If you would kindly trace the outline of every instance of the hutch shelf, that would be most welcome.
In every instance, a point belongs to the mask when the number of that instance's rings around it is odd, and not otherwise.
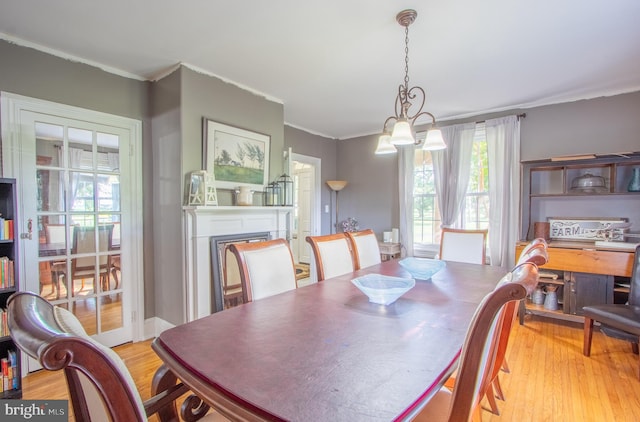
[[[553,284],[558,298],[558,310],[550,310],[541,305],[533,304],[530,298],[525,301],[525,306],[520,309],[520,322],[523,323],[524,312],[579,322],[583,320],[582,307],[592,304],[609,303],[624,303],[627,299],[634,252],[633,243],[640,243],[640,238],[635,237],[640,230],[640,192],[629,191],[629,185],[635,169],[640,167],[640,153],[636,153],[595,156],[579,160],[555,159],[522,162],[522,212],[521,241],[516,246],[516,257],[533,236],[535,222],[547,222],[551,219],[619,219],[630,223],[630,227],[624,229],[624,240],[629,243],[613,242],[603,243],[601,238],[577,239],[551,238],[549,242],[549,262],[541,268],[540,288]],[[596,182],[594,186],[584,186],[578,182],[586,178]]]

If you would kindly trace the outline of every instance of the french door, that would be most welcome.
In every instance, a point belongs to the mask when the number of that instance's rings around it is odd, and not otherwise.
[[[17,178],[19,202],[20,246],[20,288],[38,293],[55,305],[65,307],[76,315],[89,335],[109,347],[131,341],[135,331],[141,328],[141,312],[134,313],[132,309],[142,309],[141,274],[133,268],[141,268],[141,235],[136,228],[141,226],[140,163],[135,151],[140,149],[140,123],[133,120],[2,93],[3,157],[4,176]]]

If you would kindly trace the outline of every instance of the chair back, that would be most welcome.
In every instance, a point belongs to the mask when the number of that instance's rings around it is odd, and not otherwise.
[[[440,251],[439,258],[444,260],[480,264],[485,264],[487,230],[463,230],[459,229],[443,228],[441,234]]]
[[[515,303],[524,298],[534,290],[538,280],[537,266],[532,263],[525,263],[516,267],[502,278],[492,292],[486,295],[479,305],[471,321],[463,344],[454,388],[452,392],[444,388],[437,393],[417,415],[416,421],[445,420],[452,422],[468,421],[479,414],[481,400],[484,396],[491,381],[491,373],[497,364],[496,357],[503,319],[508,317],[506,306]]]
[[[630,305],[634,305],[636,306],[640,305],[640,245],[638,245],[635,250],[634,260],[631,277],[630,284],[630,290],[628,300]]]
[[[500,325],[505,317],[506,304],[514,304],[523,299],[534,290],[538,282],[538,267],[531,263],[524,263],[517,267],[500,280],[494,291],[485,296],[475,313],[467,333],[462,350],[457,378],[451,401],[449,421],[467,421],[480,402],[490,381],[490,375],[493,368],[497,365],[496,354],[502,328]]]
[[[381,257],[377,237],[371,228],[357,232],[347,232],[346,234],[350,241],[353,254],[354,268],[357,270],[381,263]]]
[[[547,250],[548,246],[545,240],[541,238],[536,238],[524,247],[518,259],[517,264],[520,264],[526,262],[531,262],[539,266],[543,266],[547,263],[549,259]]]
[[[292,290],[297,287],[294,259],[288,243],[285,239],[278,239],[260,242],[233,243],[228,246],[229,251],[233,254],[237,262],[243,291],[243,299],[245,303]],[[233,263],[227,262],[227,267]]]
[[[316,236],[307,236],[306,240],[311,246],[315,260],[318,281],[322,281],[326,279],[353,272],[355,268],[351,247],[348,237],[343,233]]]
[[[8,323],[12,339],[19,348],[37,361],[47,370],[57,370],[64,369],[76,421],[86,421],[111,420],[116,422],[143,421],[147,420],[143,403],[134,382],[123,361],[114,351],[100,344],[87,335],[77,318],[70,312],[63,308],[55,307],[41,297],[30,292],[18,292],[11,296],[7,301]]]
[[[83,227],[75,226],[73,232],[72,254],[94,254],[98,252],[106,252],[111,249],[113,224],[98,225],[98,238],[97,251],[96,248],[95,227]],[[77,278],[84,276],[90,277],[94,275],[96,261],[94,256],[75,257],[72,261],[72,277]],[[98,256],[100,272],[106,272],[108,268],[108,254]]]

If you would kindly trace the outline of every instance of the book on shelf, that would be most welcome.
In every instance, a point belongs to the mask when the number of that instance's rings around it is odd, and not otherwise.
[[[0,288],[8,288],[15,287],[14,268],[14,261],[6,257],[0,257]]]
[[[15,350],[7,350],[7,356],[0,360],[0,375],[1,379],[0,386],[0,393],[6,391],[19,388],[19,380],[17,368],[17,355]]]
[[[0,240],[14,240],[14,224],[13,220],[0,217]]]

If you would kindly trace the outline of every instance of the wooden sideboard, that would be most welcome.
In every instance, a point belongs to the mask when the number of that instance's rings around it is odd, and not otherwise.
[[[550,310],[541,305],[534,305],[530,298],[525,299],[525,306],[520,308],[520,323],[524,323],[524,312],[579,322],[583,320],[581,307],[593,304],[625,302],[628,295],[628,282],[632,272],[634,251],[625,249],[600,247],[596,247],[593,242],[567,242],[551,241],[548,248],[549,262],[540,268],[541,274],[540,285],[557,285],[559,310]],[[519,242],[516,246],[516,256],[520,255],[521,251],[528,242]]]

